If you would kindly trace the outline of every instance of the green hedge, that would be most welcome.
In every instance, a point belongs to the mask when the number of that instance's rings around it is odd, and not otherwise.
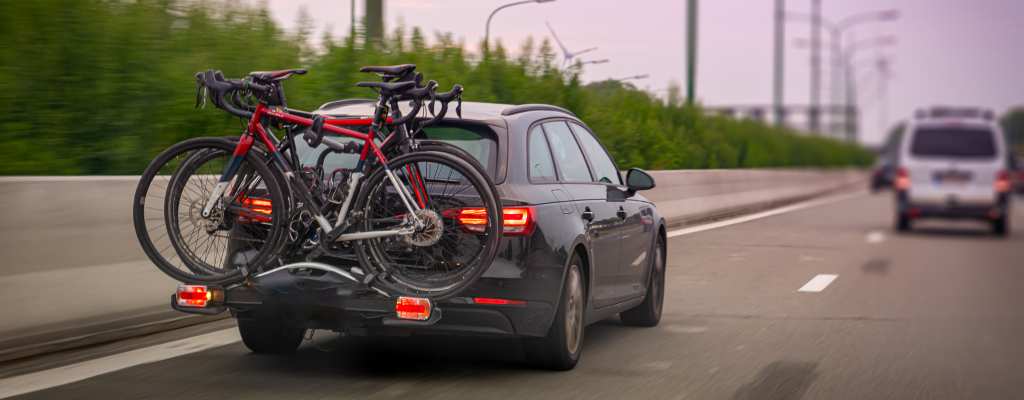
[[[307,65],[312,73],[291,79],[287,85],[290,106],[307,109],[336,98],[372,96],[353,84],[372,77],[357,72],[359,65],[416,63],[420,70],[446,87],[457,82],[466,86],[466,100],[508,103],[550,103],[576,111],[595,131],[623,167],[638,166],[652,169],[867,165],[872,157],[861,148],[826,139],[809,137],[751,122],[703,115],[699,109],[670,106],[642,91],[610,81],[581,86],[576,75],[557,69],[551,43],[527,41],[511,57],[501,45],[488,52],[478,51],[471,55],[448,34],[436,34],[429,44],[420,30],[395,29],[382,44],[367,44],[358,33],[326,44],[319,53],[297,43],[311,42],[304,32],[288,34],[275,24],[264,8],[174,0],[102,1],[41,0],[29,2],[0,2],[0,108],[6,111],[0,115],[0,174],[138,174],[158,151],[186,137],[239,133],[240,121],[214,109],[194,110],[194,72],[210,68],[222,69],[228,76],[240,76],[249,71]]]

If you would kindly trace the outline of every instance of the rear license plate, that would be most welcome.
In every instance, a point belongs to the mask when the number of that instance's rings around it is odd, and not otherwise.
[[[961,185],[970,182],[972,178],[972,174],[967,171],[949,170],[947,171],[941,171],[933,173],[933,181],[937,184],[946,184]]]

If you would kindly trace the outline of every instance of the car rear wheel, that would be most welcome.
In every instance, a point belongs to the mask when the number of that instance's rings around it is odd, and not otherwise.
[[[238,318],[238,325],[239,331],[243,342],[253,353],[262,354],[286,354],[294,352],[300,345],[304,337],[306,329],[289,322],[282,318],[259,317],[255,318]]]
[[[580,356],[584,334],[584,312],[586,305],[586,294],[578,256],[574,256],[565,280],[562,297],[559,303],[555,318],[545,337],[526,339],[524,345],[528,361],[535,366],[546,369],[561,371],[569,370],[575,367]]]
[[[624,324],[632,326],[652,327],[658,325],[662,312],[664,295],[665,279],[665,239],[658,235],[651,267],[651,275],[649,281],[646,295],[643,302],[637,306],[620,314],[620,318]]]
[[[1009,231],[1009,221],[1008,217],[1004,212],[1004,215],[998,219],[991,222],[992,230],[995,235],[1002,236],[1006,236]]]
[[[895,227],[897,231],[902,232],[906,232],[911,230],[911,221],[909,216],[903,213],[900,213],[896,215]]]

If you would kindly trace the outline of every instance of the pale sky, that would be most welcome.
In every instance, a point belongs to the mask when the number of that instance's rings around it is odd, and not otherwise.
[[[935,104],[987,106],[1000,112],[1013,105],[1024,105],[1024,51],[1018,41],[1024,38],[1024,0],[822,0],[823,16],[834,21],[858,12],[897,8],[902,14],[898,21],[865,24],[851,30],[857,40],[882,35],[896,35],[897,44],[880,49],[866,49],[856,54],[863,117],[861,138],[871,144],[883,140],[883,126],[911,115],[915,108]],[[520,5],[503,10],[494,17],[491,28],[492,39],[501,39],[507,48],[516,48],[528,36],[549,37],[544,21],[549,21],[570,51],[596,46],[600,49],[580,58],[586,60],[610,58],[610,63],[587,66],[582,78],[586,81],[645,74],[651,78],[634,82],[640,87],[662,94],[670,81],[685,82],[685,0],[557,0],[553,3]],[[772,96],[772,30],[773,0],[700,0],[697,98],[705,105],[770,104]],[[483,37],[486,18],[494,8],[511,0],[385,0],[386,29],[390,31],[397,23],[420,27],[427,32],[451,32],[474,50]],[[336,36],[348,31],[350,16],[348,0],[267,0],[272,14],[288,29],[294,29],[298,9],[304,5],[316,21],[318,33],[330,24]],[[809,52],[791,44],[796,37],[809,37],[809,24],[793,20],[787,24],[785,101],[806,104],[809,100]],[[888,108],[880,94],[880,80],[873,66],[879,54],[889,57],[892,65],[888,88]],[[811,0],[786,0],[789,11],[808,12]],[[827,52],[823,72],[823,101],[830,100]],[[357,14],[361,15],[361,0],[357,0]]]

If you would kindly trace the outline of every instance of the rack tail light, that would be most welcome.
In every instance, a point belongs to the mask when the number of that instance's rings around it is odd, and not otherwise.
[[[429,299],[424,298],[408,297],[403,296],[398,298],[395,304],[395,310],[397,318],[402,319],[425,321],[430,318],[432,305]]]
[[[507,236],[528,235],[532,233],[535,227],[534,209],[531,207],[505,207],[502,211],[502,216],[503,234]],[[469,231],[478,233],[484,231],[488,221],[487,211],[483,208],[474,208],[459,208],[455,217],[462,226]]]
[[[205,308],[211,305],[223,302],[224,294],[222,289],[210,287],[203,285],[178,285],[176,292],[176,302],[178,306],[190,308]]]

